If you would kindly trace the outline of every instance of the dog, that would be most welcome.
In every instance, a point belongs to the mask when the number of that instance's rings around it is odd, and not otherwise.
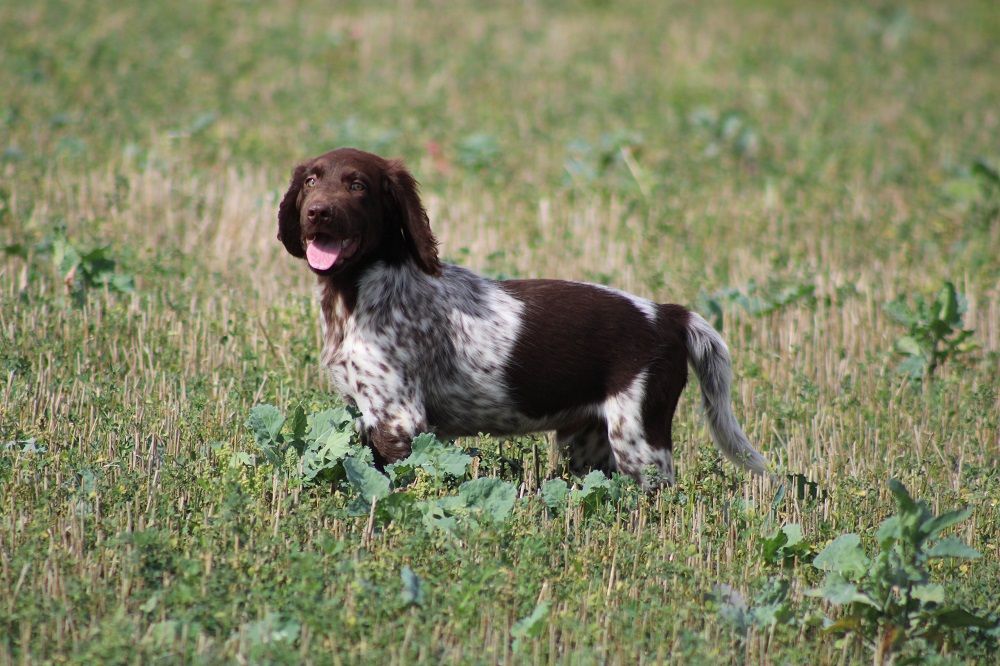
[[[414,179],[401,162],[351,148],[339,148],[296,166],[278,212],[278,238],[293,257],[304,258],[318,280],[323,345],[321,361],[337,391],[361,412],[361,436],[383,466],[408,456],[413,436],[427,431],[446,438],[486,433],[502,436],[553,430],[576,475],[593,469],[630,475],[647,488],[674,482],[671,423],[691,365],[699,380],[706,418],[716,445],[727,458],[755,473],[766,474],[769,465],[750,443],[733,414],[730,402],[731,362],[725,341],[701,316],[677,304],[660,304],[608,287],[580,282],[545,279],[492,280],[442,260]]]

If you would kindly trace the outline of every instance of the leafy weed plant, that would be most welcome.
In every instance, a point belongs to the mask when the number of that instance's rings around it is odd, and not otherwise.
[[[813,566],[827,573],[823,586],[810,593],[845,609],[844,614],[829,626],[829,631],[850,633],[861,638],[875,652],[875,663],[880,664],[891,660],[893,653],[908,641],[923,641],[939,649],[953,632],[961,629],[988,630],[998,637],[998,621],[968,611],[953,602],[946,586],[932,579],[932,561],[942,559],[978,559],[981,554],[956,537],[942,537],[941,532],[969,518],[971,510],[967,508],[934,515],[925,501],[915,501],[901,482],[894,479],[887,484],[898,505],[897,513],[884,520],[876,532],[878,551],[870,558],[860,544],[860,537],[855,533],[844,534],[833,540],[813,561]]]
[[[355,429],[353,416],[345,407],[328,409],[307,415],[300,405],[287,418],[275,405],[254,406],[247,423],[260,453],[260,460],[272,467],[275,473],[291,474],[307,486],[326,479],[336,488],[345,490],[350,498],[346,508],[349,515],[370,515],[374,525],[414,519],[427,528],[452,532],[461,522],[472,524],[482,521],[500,523],[510,516],[516,499],[516,489],[512,483],[491,477],[467,479],[472,458],[459,448],[444,443],[428,432],[413,439],[411,453],[406,459],[386,466],[384,472],[374,466],[371,451],[360,442]],[[258,464],[258,457],[244,454],[237,461],[252,467]],[[449,492],[457,480],[464,480],[453,494]]]
[[[972,330],[964,329],[964,316],[968,308],[965,296],[957,291],[950,281],[944,283],[932,302],[917,294],[911,307],[902,295],[886,305],[886,311],[893,320],[907,328],[909,332],[895,341],[894,350],[905,358],[899,366],[900,371],[915,380],[931,379],[936,369],[946,361],[975,348],[975,343],[969,339],[974,334]]]

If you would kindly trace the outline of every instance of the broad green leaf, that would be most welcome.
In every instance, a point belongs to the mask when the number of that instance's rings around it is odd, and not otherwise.
[[[375,499],[381,499],[390,494],[390,480],[373,467],[349,457],[344,459],[343,464],[349,482],[358,492],[361,497],[369,504]]]
[[[910,356],[899,364],[898,369],[900,373],[909,377],[913,380],[917,380],[927,376],[929,369],[929,365],[926,359],[922,356]]]
[[[996,620],[992,620],[974,614],[961,608],[955,607],[938,610],[933,616],[936,621],[941,624],[950,627],[956,628],[977,627],[985,629],[995,628],[1000,626]]]
[[[770,537],[766,537],[762,543],[764,559],[770,562],[777,562],[795,555],[805,548],[795,548],[804,541],[801,526],[795,522],[783,526],[775,531]]]
[[[422,514],[424,508],[420,506],[421,502],[411,493],[403,492],[393,492],[379,501],[376,508],[377,516],[380,522],[386,523],[394,521],[399,522],[405,522],[418,517]]]
[[[783,603],[772,603],[752,607],[749,612],[751,618],[754,625],[758,626],[767,627],[786,621],[792,614],[787,604]]]
[[[954,285],[950,282],[945,282],[938,295],[936,303],[937,309],[937,318],[941,321],[953,326],[961,323],[961,316],[959,310],[959,300]]]
[[[784,544],[786,548],[788,548],[796,545],[803,541],[803,533],[800,525],[796,523],[791,523],[782,527],[781,531],[786,535],[787,539],[786,543]]]
[[[133,292],[135,289],[135,281],[132,275],[117,273],[113,273],[108,282],[108,286],[114,291],[125,293]]]
[[[317,455],[330,462],[337,461],[346,456],[351,451],[351,443],[352,433],[349,431],[330,431],[321,440],[317,441],[315,450]]]
[[[506,519],[512,511],[516,497],[516,490],[513,484],[493,477],[484,477],[465,482],[459,488],[459,496],[469,508],[479,510],[496,522],[500,522]]]
[[[290,444],[294,446],[301,455],[305,445],[304,438],[307,426],[307,418],[303,409],[300,405],[295,407],[291,416],[287,419],[291,432],[291,439]]]
[[[945,599],[945,590],[942,585],[934,583],[926,583],[921,585],[917,585],[912,588],[910,592],[910,596],[925,603],[944,603]]]
[[[783,578],[777,577],[771,577],[765,582],[754,596],[753,601],[754,605],[772,604],[781,603],[787,600],[790,587],[789,581]]]
[[[950,527],[963,521],[971,515],[972,509],[967,507],[962,509],[951,511],[932,518],[926,521],[921,525],[920,530],[929,537],[935,537],[942,531]]]
[[[981,553],[965,544],[963,541],[955,537],[947,537],[934,544],[927,552],[928,557],[933,558],[942,558],[947,557],[969,559],[976,559],[981,557]]]
[[[884,550],[890,546],[892,541],[902,538],[902,527],[898,515],[892,515],[884,520],[880,525],[876,533],[876,538],[881,548]]]
[[[271,404],[261,404],[253,407],[248,418],[247,425],[251,430],[258,444],[262,445],[279,443],[279,434],[285,420],[279,409]]]
[[[411,453],[401,464],[415,468],[422,468],[434,477],[444,474],[457,478],[463,477],[472,461],[470,456],[456,446],[443,443],[430,433],[423,433],[414,438],[412,442]]]
[[[878,604],[869,596],[860,591],[856,585],[847,581],[837,573],[831,573],[826,578],[823,588],[811,590],[806,594],[810,596],[820,596],[832,603],[839,605],[855,603],[861,603],[878,608]]]
[[[138,608],[144,613],[151,613],[156,609],[160,602],[163,594],[161,591],[156,591]]]
[[[849,533],[837,537],[814,559],[813,565],[819,569],[838,573],[850,579],[858,578],[865,573],[870,563],[869,559],[860,546],[860,538],[857,534]]]
[[[887,313],[893,320],[902,325],[908,327],[916,323],[916,318],[914,314],[901,297],[895,300],[886,304],[884,308]]]
[[[246,425],[250,429],[259,448],[270,463],[276,466],[281,465],[284,459],[284,453],[285,447],[280,436],[280,432],[285,420],[280,411],[272,405],[264,404],[252,408]]]
[[[894,347],[897,352],[905,355],[923,357],[924,352],[917,340],[911,336],[903,336],[895,341]]]
[[[457,479],[465,476],[472,461],[472,457],[463,451],[456,448],[442,451],[435,464],[437,469],[446,474]]]
[[[554,510],[563,508],[566,504],[569,490],[568,485],[563,479],[554,478],[545,481],[542,485],[541,489],[543,501],[549,508]]]
[[[237,451],[233,453],[229,461],[229,468],[237,468],[242,465],[251,466],[251,467],[256,466],[256,458],[254,455],[244,452]]]
[[[299,635],[300,625],[292,619],[284,623],[278,614],[269,611],[263,619],[244,623],[237,630],[239,636],[250,645],[259,645],[281,641],[294,642]]]
[[[147,633],[141,640],[157,646],[167,647],[176,644],[179,631],[182,623],[176,620],[164,620],[152,624]]]
[[[762,542],[762,552],[764,559],[768,562],[776,562],[782,559],[779,553],[784,545],[787,543],[788,537],[782,529],[778,529],[769,537],[765,537]]]
[[[583,505],[586,514],[595,510],[608,499],[611,489],[611,482],[600,470],[594,470],[583,479],[582,488],[572,490],[569,495],[569,501],[575,505]]]
[[[602,489],[610,489],[610,480],[606,477],[604,473],[598,470],[594,470],[584,477],[581,490],[581,495],[585,498],[590,496],[595,490]]]
[[[540,636],[545,626],[545,622],[549,613],[549,602],[543,601],[536,605],[531,614],[517,621],[511,629],[511,635],[514,639],[514,651],[519,650],[522,640],[526,638],[535,638]]]
[[[56,238],[53,242],[52,246],[53,250],[53,260],[60,274],[64,278],[68,278],[81,263],[81,256],[74,246],[68,242],[65,238]]]
[[[413,605],[420,606],[423,604],[423,591],[420,579],[408,565],[404,565],[401,571],[401,578],[403,585],[400,596],[405,606],[409,606]]]
[[[706,597],[712,600],[717,604],[720,618],[732,626],[741,634],[746,633],[752,619],[748,611],[748,604],[743,594],[737,589],[727,584],[718,584],[713,587],[712,593]]]
[[[414,467],[405,460],[390,464],[385,467],[385,471],[389,477],[393,485],[398,488],[403,487],[411,483],[414,479]]]
[[[346,457],[352,451],[351,442],[352,432],[345,430],[329,430],[320,440],[311,442],[302,454],[303,478],[307,481],[314,479],[321,471],[335,467],[337,463]]]
[[[344,426],[352,422],[353,420],[349,412],[343,407],[327,409],[307,416],[307,431],[305,435],[305,439],[311,441],[319,441],[333,432],[338,432],[342,430]]]
[[[422,512],[422,521],[426,530],[437,529],[450,533],[458,526],[458,520],[453,514],[453,509],[448,505],[456,503],[463,505],[459,497],[451,496],[442,498],[423,501],[416,506]]]
[[[917,509],[916,503],[913,499],[904,485],[898,479],[890,479],[888,482],[889,491],[893,494],[901,508],[905,512],[911,512]]]
[[[971,173],[991,185],[994,189],[1000,187],[1000,171],[983,158],[977,158],[973,163],[971,169]]]

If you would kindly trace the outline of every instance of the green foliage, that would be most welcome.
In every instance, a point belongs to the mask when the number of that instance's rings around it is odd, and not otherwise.
[[[408,484],[414,480],[416,470],[423,470],[428,478],[436,480],[443,480],[448,477],[459,480],[465,476],[472,461],[471,456],[461,450],[443,443],[431,434],[425,433],[413,438],[411,453],[405,460],[387,466],[386,471],[393,482],[402,485]]]
[[[705,139],[704,154],[708,157],[715,157],[725,154],[744,160],[752,160],[759,157],[761,149],[761,138],[747,114],[740,110],[730,110],[720,113],[716,109],[709,107],[700,107],[691,113],[688,120],[692,127],[702,132]]]
[[[348,481],[357,493],[359,499],[363,500],[362,511],[364,513],[364,507],[386,497],[390,494],[390,480],[376,469],[365,462],[351,458],[345,458],[343,463]]]
[[[869,641],[875,651],[878,664],[886,659],[905,642],[918,638],[939,648],[950,634],[957,630],[998,629],[998,622],[970,612],[949,601],[946,586],[932,580],[931,560],[948,558],[973,559],[980,557],[979,553],[955,537],[941,537],[941,532],[966,519],[972,511],[964,509],[934,515],[925,501],[915,501],[900,482],[894,479],[888,485],[898,505],[898,512],[883,521],[876,532],[877,550],[873,558],[866,555],[858,534],[842,534],[835,539],[813,560],[813,566],[826,573],[824,585],[810,592],[846,609],[844,614],[829,626],[831,631],[852,632]]]
[[[252,408],[246,424],[264,461],[278,473],[293,476],[306,486],[324,480],[343,485],[350,497],[346,509],[349,515],[365,516],[372,512],[378,525],[413,520],[429,529],[440,529],[450,533],[461,524],[473,527],[485,523],[502,523],[511,515],[516,501],[516,486],[493,476],[464,480],[454,494],[449,493],[453,481],[466,478],[472,458],[459,448],[440,441],[433,434],[425,433],[414,438],[410,455],[406,459],[387,466],[384,474],[373,465],[371,451],[358,440],[350,412],[344,408],[327,409],[307,415],[301,407],[296,407],[287,419],[275,406],[264,404]],[[256,457],[237,457],[240,465],[257,466]]]
[[[815,285],[809,282],[789,282],[771,278],[762,284],[752,279],[745,288],[729,287],[709,294],[703,291],[699,293],[695,306],[697,310],[711,322],[718,329],[722,329],[723,303],[732,303],[738,306],[749,315],[757,317],[768,315],[795,304],[804,305],[811,308],[816,305]]]
[[[486,171],[494,167],[501,153],[501,147],[496,137],[487,133],[478,132],[467,136],[458,143],[457,150],[457,157],[459,162],[470,171]]]
[[[516,498],[516,489],[513,484],[493,477],[484,477],[465,482],[459,488],[458,496],[462,501],[463,509],[493,522],[501,522],[509,516],[513,508]]]
[[[902,295],[886,305],[886,311],[893,320],[907,328],[907,334],[897,339],[894,344],[894,352],[906,357],[899,367],[900,371],[915,380],[932,378],[936,369],[945,361],[974,349],[975,343],[969,340],[974,331],[963,328],[963,321],[967,308],[967,302],[963,294],[959,293],[951,282],[945,282],[932,302],[919,295],[914,296],[912,307]]]
[[[403,586],[400,595],[401,600],[404,606],[422,606],[424,602],[424,593],[422,583],[420,579],[417,575],[408,565],[404,565],[401,571],[401,578]]]
[[[112,293],[131,293],[135,291],[135,276],[120,270],[120,261],[108,244],[89,245],[67,238],[65,226],[61,222],[41,236],[27,234],[22,241],[0,245],[5,255],[28,260],[48,260],[75,303],[79,305],[84,302],[88,293],[93,290],[106,290]],[[4,203],[0,199],[0,213]]]
[[[803,537],[801,526],[795,523],[782,526],[762,541],[762,556],[767,563],[792,565],[794,562],[807,560],[810,554],[810,547]]]
[[[640,133],[627,130],[603,133],[595,144],[580,138],[575,139],[569,142],[566,149],[567,155],[564,165],[567,185],[592,187],[597,186],[614,190],[618,189],[626,191],[638,189],[643,196],[648,196],[652,185],[650,174],[639,165],[644,145],[644,140]]]
[[[53,260],[60,274],[73,293],[82,295],[85,291],[95,288],[105,288],[111,291],[126,293],[134,290],[134,276],[116,271],[117,261],[112,257],[109,246],[99,246],[88,249],[80,249],[63,237],[56,237],[52,243]]]
[[[560,510],[566,506],[569,494],[569,486],[565,480],[558,478],[553,478],[545,481],[542,485],[541,490],[543,501],[549,509],[556,510]]]
[[[346,472],[344,461],[351,457],[367,465],[372,459],[370,450],[361,445],[354,428],[354,419],[348,410],[343,407],[328,409],[307,415],[301,406],[297,406],[287,418],[277,407],[267,404],[252,407],[246,425],[253,435],[258,452],[263,460],[280,472],[298,478],[302,483],[309,484],[342,478]],[[252,466],[258,464],[255,457],[240,457],[242,463]]]
[[[764,583],[750,601],[732,586],[724,584],[716,585],[711,593],[706,596],[706,600],[714,603],[721,619],[735,630],[742,640],[752,628],[766,628],[779,624],[797,624],[789,594],[790,587],[787,581],[773,577]]]
[[[610,479],[600,470],[593,470],[582,479],[578,488],[575,484],[572,488],[562,479],[549,479],[542,484],[541,491],[543,503],[552,511],[560,512],[569,507],[579,507],[585,517],[600,513],[603,507],[623,502],[634,502],[642,491],[638,484],[632,478],[615,473]]]
[[[550,606],[549,602],[545,601],[539,601],[529,615],[517,621],[511,628],[511,635],[513,642],[512,646],[515,652],[520,651],[525,638],[536,638],[542,635],[549,614]]]

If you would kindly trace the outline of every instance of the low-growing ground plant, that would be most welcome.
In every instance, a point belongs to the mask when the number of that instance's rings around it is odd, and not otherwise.
[[[482,521],[500,523],[508,517],[513,509],[517,493],[513,483],[492,477],[468,478],[472,457],[453,444],[446,444],[427,432],[414,438],[410,455],[405,459],[386,466],[383,472],[374,465],[371,451],[360,442],[351,412],[343,407],[322,410],[308,415],[300,405],[287,418],[275,405],[254,406],[247,422],[262,461],[272,467],[274,473],[293,475],[306,486],[325,480],[348,494],[347,514],[357,516],[370,515],[376,525],[386,525],[394,521],[413,521],[427,528],[452,532],[460,523],[474,525]],[[257,457],[244,454],[237,461],[252,467],[258,464]]]
[[[970,340],[974,330],[964,328],[964,318],[968,305],[965,296],[957,291],[951,282],[947,281],[942,286],[934,300],[929,300],[920,295],[914,296],[912,306],[904,296],[900,296],[886,305],[886,311],[893,320],[907,328],[907,334],[897,339],[894,344],[894,351],[905,357],[899,366],[899,371],[915,380],[931,379],[937,368],[943,363],[975,348],[975,343]]]
[[[766,563],[779,564],[790,566],[802,561],[808,561],[811,556],[811,549],[809,543],[804,539],[801,526],[797,523],[783,525],[762,541],[762,556]]]
[[[609,503],[629,502],[635,504],[640,488],[630,477],[614,473],[610,479],[602,471],[594,470],[587,474],[581,481],[579,487],[560,478],[549,479],[542,484],[541,493],[543,501],[552,512],[559,513],[569,508],[580,507],[584,516],[592,515],[602,506]]]
[[[49,262],[75,304],[80,305],[91,290],[129,293],[135,290],[135,279],[132,274],[121,270],[121,262],[108,244],[89,245],[78,240],[67,237],[64,225],[60,223],[42,237],[33,241],[4,244],[2,248],[5,255],[19,257],[25,260],[33,259],[38,270],[50,270],[44,263]]]
[[[712,322],[713,326],[721,330],[723,326],[723,304],[730,303],[737,305],[750,316],[764,316],[795,304],[814,307],[817,301],[815,284],[806,281],[798,282],[786,281],[770,278],[762,284],[753,279],[744,287],[729,287],[710,293],[703,291],[699,294],[695,304],[696,309]]]
[[[960,631],[980,631],[994,639],[1000,638],[1000,626],[996,618],[970,612],[954,601],[954,591],[934,579],[934,560],[975,559],[981,555],[955,536],[941,536],[944,531],[970,517],[971,509],[960,509],[935,515],[924,500],[915,501],[901,482],[894,479],[887,484],[898,506],[898,512],[884,520],[876,532],[877,551],[871,557],[864,551],[859,534],[849,533],[838,536],[813,560],[813,567],[827,573],[823,585],[809,593],[844,609],[843,614],[829,625],[829,630],[856,635],[874,652],[876,664],[891,662],[896,652],[904,648],[919,656],[925,646],[940,649],[949,638]]]

